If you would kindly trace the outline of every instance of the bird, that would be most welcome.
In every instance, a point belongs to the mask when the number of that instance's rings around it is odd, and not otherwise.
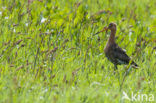
[[[114,64],[115,70],[119,68],[116,67],[119,65],[125,64],[129,65],[128,64],[132,65],[133,68],[138,68],[138,65],[133,61],[131,59],[126,53],[126,51],[118,46],[118,45],[115,41],[115,36],[117,28],[117,27],[116,23],[113,23],[113,22],[109,24],[108,27],[104,27],[104,29],[97,33],[95,34],[99,34],[98,33],[106,31],[106,33],[109,29],[111,31],[110,34],[109,38],[104,49],[105,56],[107,57],[109,61],[110,61]]]

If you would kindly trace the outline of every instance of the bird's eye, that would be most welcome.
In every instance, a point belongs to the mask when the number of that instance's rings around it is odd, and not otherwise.
[[[112,24],[109,24],[109,27],[112,27]]]

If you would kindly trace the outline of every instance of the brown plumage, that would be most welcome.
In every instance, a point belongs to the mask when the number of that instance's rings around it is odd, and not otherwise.
[[[114,23],[110,23],[108,27],[109,28],[105,27],[101,32],[105,31],[103,30],[108,30],[108,28],[111,32],[110,36],[104,49],[104,52],[106,56],[108,59],[109,60],[114,64],[115,68],[116,69],[117,69],[117,65],[125,64],[129,64],[131,62],[132,67],[136,68],[139,66],[133,61],[131,61],[131,59],[122,48],[119,47],[115,42],[116,26],[116,24]]]

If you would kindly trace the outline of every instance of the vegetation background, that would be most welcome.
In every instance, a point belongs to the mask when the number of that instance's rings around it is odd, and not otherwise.
[[[80,0],[82,1],[74,0],[0,0],[0,103],[51,103],[82,103],[80,102],[89,103],[115,103],[119,102],[123,103],[132,102],[126,99],[122,99],[124,91],[131,97],[131,92],[138,94],[152,94],[156,97],[156,19],[156,0]],[[127,69],[127,66],[119,66],[118,73],[114,74],[114,67],[112,63],[108,61],[103,52],[103,50],[109,36],[109,33],[100,33],[99,35],[93,36],[93,34],[97,32],[110,23],[111,22],[117,23],[117,30],[116,41],[122,48],[126,49],[127,54],[133,58],[134,60],[141,67],[138,69],[131,69],[127,76],[124,75]],[[142,102],[146,102],[145,98]]]

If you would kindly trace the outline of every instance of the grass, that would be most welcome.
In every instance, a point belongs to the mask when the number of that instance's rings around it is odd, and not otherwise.
[[[122,99],[125,92],[131,98],[132,93],[139,95],[144,94],[148,94],[148,103],[152,93],[152,95],[156,96],[156,37],[156,0],[86,0],[82,1],[74,0],[33,0],[29,3],[25,0],[1,0],[0,3],[0,103],[69,103],[96,103],[94,102],[101,103],[125,103],[132,102],[132,100]],[[127,76],[124,75],[128,66],[119,66],[116,74],[113,73],[114,68],[113,64],[105,57],[103,50],[109,36],[109,33],[100,33],[99,35],[93,36],[93,34],[97,32],[110,23],[111,22],[117,22],[117,28],[116,41],[122,48],[126,49],[127,53],[141,67],[138,69],[131,69]],[[146,97],[142,100],[137,100],[134,102],[146,102]],[[151,101],[156,103],[156,97]]]

